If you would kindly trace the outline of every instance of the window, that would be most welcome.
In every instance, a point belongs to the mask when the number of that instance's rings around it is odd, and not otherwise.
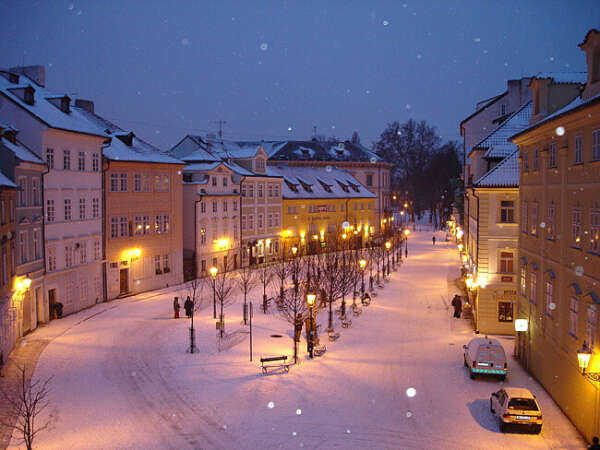
[[[212,211],[213,213],[217,213],[217,201],[213,200],[212,203]]]
[[[581,163],[582,161],[582,135],[577,135],[575,138],[575,146],[574,159],[574,163]]]
[[[142,216],[135,216],[134,219],[134,235],[141,235],[145,234],[145,230],[143,222]]]
[[[600,130],[594,130],[592,134],[592,138],[593,143],[592,148],[592,161],[596,161],[600,160]]]
[[[100,242],[99,240],[95,240],[94,243],[94,258],[95,260],[99,260],[101,256],[100,251]]]
[[[46,161],[48,165],[49,169],[54,169],[54,149],[50,148],[47,148],[46,151]]]
[[[19,260],[19,264],[23,264],[27,262],[27,232],[25,231],[19,233],[19,256],[20,256]]]
[[[534,148],[533,159],[533,170],[536,171],[539,169],[539,150],[537,147],[535,150]]]
[[[217,178],[216,176],[212,176],[212,186],[215,186],[216,188],[217,184]]]
[[[514,223],[514,201],[501,201],[500,216],[500,221],[504,223]]]
[[[55,247],[50,247],[48,248],[47,257],[47,261],[48,271],[51,272],[56,270],[56,252]]]
[[[290,214],[297,214],[297,206],[288,206],[287,209],[287,213]]]
[[[547,214],[547,222],[546,226],[547,238],[550,239],[554,239],[555,227],[554,225],[555,221],[555,208],[553,204],[548,205]]]
[[[233,200],[233,211],[237,211],[238,209],[238,204],[237,200]]]
[[[569,321],[569,333],[574,337],[578,336],[577,335],[578,309],[578,299],[574,297],[570,298]]]
[[[501,252],[500,255],[500,272],[503,273],[513,273],[513,253],[511,252]]]
[[[137,173],[135,173],[134,176],[134,192],[141,192],[141,174]]]
[[[97,198],[93,198],[92,201],[92,217],[95,218],[99,217],[99,199]]]
[[[204,260],[201,260],[201,271],[202,273],[206,273],[206,260],[202,259]]]
[[[157,192],[168,192],[169,190],[169,176],[167,175],[161,174],[163,175],[155,175],[154,182],[154,190]]]
[[[272,214],[268,214],[267,217],[267,227],[270,228],[273,226],[273,216]]]
[[[86,216],[85,198],[80,198],[79,201],[79,219],[81,220],[85,220]]]
[[[155,255],[154,262],[155,260],[155,274],[160,275],[158,274],[162,274],[161,265],[161,256],[159,255]]]
[[[531,221],[530,225],[531,229],[531,235],[537,236],[538,211],[538,204],[537,202],[533,202],[531,206]]]
[[[258,189],[258,198],[263,198],[263,193],[264,185],[262,184],[258,184],[257,191]]]
[[[242,184],[241,191],[241,195],[242,197],[246,197],[247,196],[247,192],[246,185]]]
[[[254,184],[250,184],[248,187],[248,195],[250,198],[254,198]]]
[[[255,160],[256,164],[256,170],[263,171],[265,170],[265,160],[262,158],[258,158]]]
[[[71,267],[73,264],[73,250],[71,245],[66,245],[65,248],[65,267]]]
[[[83,152],[78,152],[78,170],[81,171],[85,171],[85,153]]]
[[[366,177],[366,184],[368,187],[373,186],[373,175],[371,174],[367,174]]]
[[[227,187],[228,185],[228,177],[226,176],[224,176],[222,180],[222,183],[223,187]]]
[[[501,105],[501,116],[504,116],[506,113],[506,105],[507,104],[503,103]]]
[[[274,227],[278,227],[280,224],[279,217],[279,213],[275,213],[274,215],[273,213],[273,225]]]
[[[241,228],[242,230],[246,230],[247,228],[247,222],[246,217],[247,216],[243,215],[241,217]]]
[[[582,209],[574,209],[572,215],[572,232],[573,246],[577,248],[581,248],[581,231]]]
[[[111,238],[118,238],[119,236],[119,229],[118,227],[119,221],[118,217],[111,217],[110,222],[110,226]]]
[[[92,156],[92,171],[95,172],[99,172],[99,154],[97,153],[93,153]]]
[[[531,272],[530,281],[530,301],[534,304],[538,303],[537,302],[537,272]]]
[[[525,297],[526,295],[526,268],[522,267],[524,268],[521,268],[520,279],[520,283],[521,295]]]
[[[510,302],[502,302],[502,301],[498,303],[498,322],[513,322],[513,304]]]
[[[121,173],[120,176],[120,191],[125,192],[129,191],[128,190],[128,177],[127,173]]]
[[[113,192],[118,192],[119,190],[119,174],[115,173],[111,173],[110,176],[110,191]]]
[[[71,200],[69,199],[64,199],[64,220],[67,221],[72,219],[71,202]]]
[[[169,215],[158,215],[156,216],[155,217],[155,232],[158,234],[165,234],[169,232],[170,222],[170,220]]]
[[[238,234],[238,224],[239,223],[235,222],[233,224],[233,230],[234,240],[235,240],[239,239]]]
[[[54,222],[55,220],[55,204],[54,200],[47,200],[46,218],[47,222]]]
[[[169,256],[170,255],[167,254],[163,255],[163,273],[167,273],[170,272],[169,260]]]
[[[264,227],[264,223],[263,214],[259,214],[258,216],[258,220],[257,221],[258,225],[257,225],[259,229],[262,229]]]
[[[38,178],[32,178],[32,202],[33,206],[40,206],[40,179]]]
[[[66,170],[70,170],[71,168],[70,150],[63,150],[63,169]]]
[[[555,143],[551,143],[549,147],[549,167],[551,168],[555,168],[556,166],[556,145]]]
[[[586,341],[588,344],[590,349],[594,349],[596,333],[597,319],[597,311],[595,305],[590,305],[587,310],[586,333]]]
[[[84,241],[79,243],[80,247],[79,246],[80,259],[80,263],[83,264],[87,262],[87,242]]]
[[[267,194],[268,198],[274,197],[273,196],[273,185],[269,183],[267,185]]]
[[[521,231],[525,233],[528,231],[528,226],[527,222],[528,216],[528,206],[527,202],[523,202],[521,206],[522,209],[521,214]]]
[[[529,172],[529,158],[528,151],[524,151],[523,154],[523,171],[525,172]]]
[[[280,195],[280,186],[278,185],[274,185],[273,190],[273,196],[278,198]]]
[[[591,227],[590,232],[590,250],[594,252],[600,252],[600,210],[592,210],[590,214],[590,223]]]
[[[227,200],[223,200],[222,202],[222,206],[223,212],[227,212],[228,208],[228,204]]]
[[[546,284],[546,314],[552,317],[552,313],[556,306],[553,301],[553,285],[552,281],[547,281]]]
[[[206,245],[206,240],[207,242],[206,236],[206,232],[205,228],[203,228],[199,231],[201,232],[200,241],[201,245]]]
[[[201,202],[200,204],[201,212],[202,214],[206,213],[206,202]]]
[[[37,260],[41,258],[41,238],[40,229],[34,229],[33,232],[33,254],[34,260]]]
[[[27,206],[27,179],[24,177],[20,177],[18,180],[19,189],[18,190],[18,206]]]
[[[129,235],[128,228],[128,221],[127,217],[120,217],[120,221],[119,233],[120,237],[126,237]]]

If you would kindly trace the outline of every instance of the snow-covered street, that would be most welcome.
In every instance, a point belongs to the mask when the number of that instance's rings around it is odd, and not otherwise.
[[[541,435],[502,434],[489,409],[489,395],[503,384],[495,379],[470,379],[463,365],[462,348],[474,335],[467,320],[451,318],[450,305],[459,264],[456,247],[444,241],[444,233],[437,233],[438,243],[432,247],[430,231],[410,234],[408,258],[360,317],[352,317],[352,327],[342,328],[337,318],[334,328],[342,334],[337,342],[328,342],[324,356],[308,360],[304,340],[300,343],[300,363],[287,373],[260,373],[260,356],[293,355],[290,326],[273,313],[265,315],[258,309],[259,289],[251,296],[255,303],[254,327],[254,362],[249,362],[249,337],[241,321],[241,300],[226,309],[226,328],[232,335],[230,348],[217,352],[211,300],[195,319],[198,337],[199,354],[187,354],[189,319],[172,319],[172,300],[177,291],[171,289],[159,294],[149,293],[107,303],[51,323],[28,336],[25,341],[48,335],[60,328],[41,355],[34,376],[43,378],[53,375],[50,398],[54,424],[37,438],[36,447],[42,449],[187,449],[255,449],[290,448],[349,449],[360,448],[383,449],[513,449],[585,448],[583,439],[550,398],[509,356],[509,375],[504,385],[529,388],[537,397],[543,411],[544,425]],[[502,338],[507,355],[513,355],[513,339]],[[320,313],[318,322],[326,324],[326,312]],[[408,388],[414,388],[415,396],[406,395]]]

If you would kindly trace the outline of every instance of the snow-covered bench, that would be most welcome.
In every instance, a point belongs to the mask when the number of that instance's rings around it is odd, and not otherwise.
[[[352,320],[348,319],[343,319],[341,323],[343,328],[347,328],[351,326],[352,324]]]
[[[326,347],[324,344],[320,344],[320,345],[315,346],[313,352],[314,356],[322,356],[326,351]]]
[[[340,338],[340,333],[338,332],[330,332],[328,336],[329,337],[329,341],[333,342]]]
[[[263,374],[267,374],[267,368],[284,368],[285,372],[289,372],[289,368],[290,364],[286,362],[287,358],[286,354],[281,356],[277,357],[260,358],[261,363],[261,367]],[[274,363],[278,361],[282,362],[278,364],[264,364],[267,363]]]

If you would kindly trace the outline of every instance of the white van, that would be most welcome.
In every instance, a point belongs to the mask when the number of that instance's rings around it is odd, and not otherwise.
[[[463,345],[464,353],[464,364],[469,370],[471,379],[474,379],[476,374],[492,375],[496,376],[501,380],[505,379],[507,372],[507,362],[505,353],[503,348],[497,339],[491,339],[487,337],[481,337],[473,338],[468,345]]]

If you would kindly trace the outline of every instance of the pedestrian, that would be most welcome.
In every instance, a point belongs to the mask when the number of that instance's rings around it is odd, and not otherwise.
[[[435,235],[431,237],[433,238],[432,239],[433,245],[435,245],[436,241]]]
[[[174,316],[175,319],[178,319],[179,317],[180,303],[179,305],[178,297],[175,297],[173,302]]]
[[[462,310],[462,304],[460,296],[456,295],[455,295],[451,303],[451,304],[454,308],[454,317],[456,318],[460,318]]]
[[[588,445],[588,450],[600,450],[600,441],[598,437],[596,436],[594,436],[592,440],[592,443],[589,447]]]
[[[191,318],[194,304],[191,300],[189,295],[188,295],[184,304],[184,308],[186,313],[187,318]]]

